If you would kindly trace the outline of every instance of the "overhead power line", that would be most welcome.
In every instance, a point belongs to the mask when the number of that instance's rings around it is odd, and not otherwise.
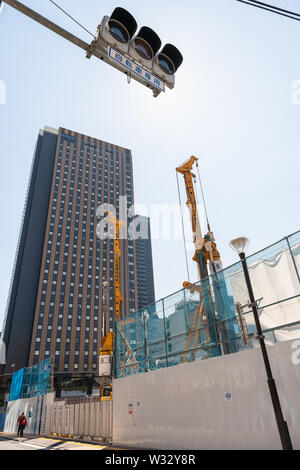
[[[300,14],[298,13],[283,9],[273,5],[262,2],[255,0],[236,0],[236,1],[262,9],[288,18],[293,19],[297,21],[300,21]]]

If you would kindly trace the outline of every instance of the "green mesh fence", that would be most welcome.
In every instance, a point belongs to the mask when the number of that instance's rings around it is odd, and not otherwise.
[[[47,359],[44,361],[39,363],[32,366],[33,367],[24,368],[15,372],[13,375],[12,382],[10,390],[9,401],[12,401],[23,398],[28,398],[49,393],[51,388],[52,363],[52,359]]]
[[[115,357],[114,372],[116,378],[159,369],[197,360],[202,360],[259,346],[255,337],[255,324],[251,308],[247,307],[248,295],[241,264],[239,262],[194,285],[193,290],[183,289],[117,322],[115,326]],[[267,344],[300,337],[300,231],[246,258],[255,295],[258,302],[260,319],[265,335]],[[235,311],[237,303],[243,306],[243,317],[246,323],[246,341]]]

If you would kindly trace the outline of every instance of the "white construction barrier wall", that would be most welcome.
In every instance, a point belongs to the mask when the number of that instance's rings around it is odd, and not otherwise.
[[[49,434],[50,426],[50,414],[55,394],[52,393],[42,396],[16,400],[8,402],[5,421],[4,430],[5,433],[17,433],[17,420],[23,411],[27,420],[27,426],[24,432],[24,435],[28,434],[39,435],[45,435]]]
[[[113,444],[122,445],[156,449],[204,449],[282,449],[273,410],[260,347],[225,356],[172,367],[119,379],[113,381]],[[267,348],[285,419],[288,423],[292,441],[295,449],[300,449],[300,340],[279,343]]]
[[[58,436],[78,437],[109,442],[112,440],[112,401],[103,401],[88,399],[84,399],[77,403],[71,403],[69,404],[64,401],[55,401],[51,411],[51,419],[50,434]]]

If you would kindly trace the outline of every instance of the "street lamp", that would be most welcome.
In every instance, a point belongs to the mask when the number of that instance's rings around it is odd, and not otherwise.
[[[240,237],[232,240],[230,243],[231,248],[237,252],[241,260],[244,274],[249,296],[257,331],[257,337],[260,343],[262,353],[266,371],[268,384],[273,406],[283,450],[293,450],[292,444],[287,423],[284,419],[275,381],[273,377],[269,359],[259,318],[257,306],[254,295],[246,259],[245,252],[249,244],[249,240],[245,237]]]
[[[148,357],[147,338],[147,322],[149,318],[149,315],[147,311],[145,309],[142,313],[142,318],[144,337],[144,344],[145,362],[145,368],[146,372],[149,372],[149,361]]]

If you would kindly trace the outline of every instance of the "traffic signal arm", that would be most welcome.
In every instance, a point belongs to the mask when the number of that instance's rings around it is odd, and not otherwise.
[[[154,97],[165,91],[165,87],[174,88],[175,84],[175,74],[182,63],[183,57],[176,47],[171,44],[166,44],[160,52],[161,41],[155,32],[147,27],[142,27],[136,35],[137,23],[131,14],[122,8],[116,8],[110,17],[105,15],[94,36],[72,17],[70,17],[93,37],[93,41],[89,44],[28,7],[17,0],[3,0],[3,2],[84,50],[89,60],[93,55],[127,75],[129,83],[132,78],[152,90]]]
[[[51,21],[28,7],[20,2],[16,0],[3,0],[3,2],[14,8],[28,17],[39,23],[77,46],[86,51],[89,51],[90,45],[76,36]]]

